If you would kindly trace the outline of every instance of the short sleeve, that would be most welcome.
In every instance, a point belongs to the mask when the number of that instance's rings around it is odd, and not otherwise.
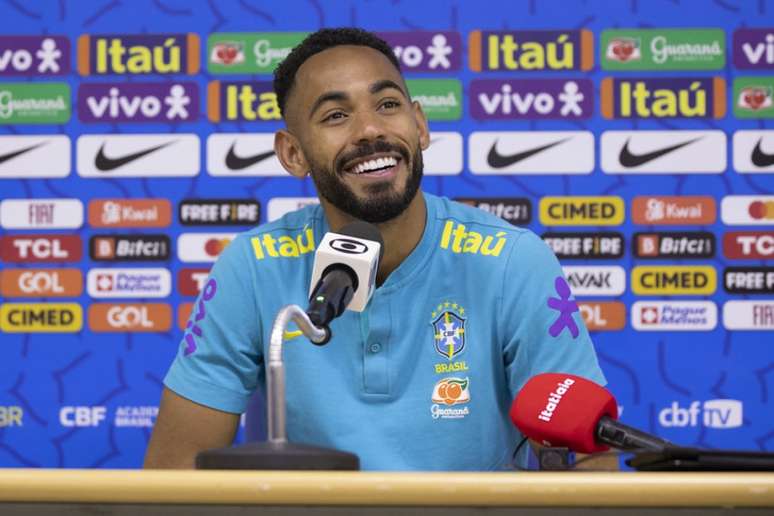
[[[550,372],[563,372],[577,375],[604,385],[606,381],[598,363],[594,347],[558,260],[548,246],[536,235],[530,231],[524,231],[511,248],[503,283],[501,319],[504,333],[503,338],[504,346],[503,351],[508,383],[513,397],[530,377],[541,373]]]
[[[238,236],[224,250],[214,265],[194,305],[177,355],[164,380],[164,384],[174,392],[197,403],[226,412],[243,413],[249,398],[257,386],[259,369],[262,365],[261,331],[251,267],[246,240]]]

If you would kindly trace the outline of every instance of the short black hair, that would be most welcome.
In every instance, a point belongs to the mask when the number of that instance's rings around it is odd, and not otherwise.
[[[319,30],[309,35],[289,53],[287,57],[278,65],[274,72],[273,86],[282,115],[284,117],[287,99],[294,84],[295,75],[303,63],[314,55],[332,47],[343,45],[365,46],[375,49],[387,57],[400,73],[400,64],[391,47],[383,40],[372,33],[358,28],[344,27],[342,28],[328,28]]]

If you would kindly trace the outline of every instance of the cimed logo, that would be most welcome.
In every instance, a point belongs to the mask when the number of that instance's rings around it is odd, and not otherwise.
[[[579,310],[576,302],[570,299],[571,291],[569,286],[564,278],[560,276],[555,279],[555,289],[560,298],[550,297],[547,303],[548,307],[559,312],[559,315],[549,329],[549,335],[557,338],[566,327],[570,332],[574,340],[579,334],[579,329],[572,316],[573,313]]]

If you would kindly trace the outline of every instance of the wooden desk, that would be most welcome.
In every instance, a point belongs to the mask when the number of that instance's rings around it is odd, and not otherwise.
[[[618,514],[664,514],[673,512],[662,508],[681,508],[680,515],[702,515],[726,514],[732,509],[741,514],[774,515],[774,473],[596,473],[590,472],[446,473],[273,472],[7,469],[0,471],[0,512],[3,516],[88,513],[93,514],[191,515],[208,514],[260,514],[264,515],[359,514],[379,515],[414,514],[425,516],[457,514],[542,514],[554,516],[577,514],[600,516]]]

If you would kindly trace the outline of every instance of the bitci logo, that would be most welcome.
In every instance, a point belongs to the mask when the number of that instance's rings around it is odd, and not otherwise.
[[[93,261],[159,261],[168,259],[170,254],[170,244],[169,237],[165,235],[112,235],[108,236],[93,236],[90,240],[90,255]]]

